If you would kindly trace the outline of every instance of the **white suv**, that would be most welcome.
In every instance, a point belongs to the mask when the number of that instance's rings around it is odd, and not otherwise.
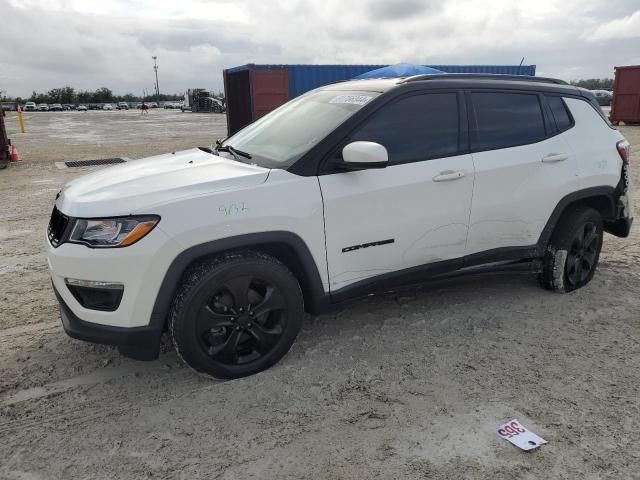
[[[394,79],[349,81],[321,87],[291,101],[212,148],[193,149],[130,162],[80,177],[67,184],[57,197],[47,234],[48,260],[65,330],[74,338],[119,346],[121,353],[139,359],[157,358],[161,334],[168,330],[180,356],[194,369],[219,377],[241,377],[265,369],[284,357],[299,332],[304,312],[321,313],[337,302],[433,277],[481,269],[527,269],[538,274],[543,287],[564,293],[586,285],[594,275],[605,231],[621,237],[628,236],[633,216],[629,195],[628,143],[607,121],[591,93],[552,79],[448,74]]]

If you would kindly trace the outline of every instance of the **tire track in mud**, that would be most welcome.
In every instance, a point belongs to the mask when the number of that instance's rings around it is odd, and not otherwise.
[[[54,428],[62,423],[61,427],[66,428],[93,422],[105,418],[132,412],[131,404],[124,402],[118,408],[113,408],[113,402],[111,402],[108,407],[96,407],[84,409],[76,409],[72,411],[53,415],[47,414],[34,415],[14,420],[6,423],[0,429],[0,436],[7,436],[12,433],[15,436],[22,436],[36,429],[43,431]]]
[[[137,362],[97,371],[44,385],[17,391],[0,401],[0,418],[15,409],[17,416],[23,406],[31,413],[0,424],[0,437],[10,434],[21,436],[35,429],[52,429],[63,423],[65,427],[81,425],[109,417],[132,413],[137,407],[132,397],[138,393],[129,391],[131,386],[131,377],[135,377],[135,384],[144,385],[145,381],[155,379],[172,387],[153,397],[153,404],[162,403],[222,385],[228,382],[207,377],[204,381],[202,376],[194,374],[181,366],[175,353],[171,352],[161,356],[158,360],[146,363]],[[107,405],[92,406],[96,399],[87,400],[85,405],[77,404],[73,410],[50,414],[46,409],[46,402],[51,402],[52,397],[63,395],[84,387],[88,390],[104,385],[115,380],[122,380],[122,395],[117,397],[111,396]]]
[[[102,419],[118,417],[125,415],[137,415],[135,412],[142,407],[126,393],[120,397],[110,397],[108,404],[101,403],[97,406],[92,405],[98,400],[90,400],[84,405],[76,403],[73,410],[53,414],[42,408],[33,409],[34,414],[24,416],[4,423],[0,428],[0,437],[6,436],[23,437],[34,430],[47,431],[92,424]],[[167,391],[162,394],[154,396],[153,405],[161,404],[181,398],[191,396],[200,392],[214,388],[227,381],[222,381],[211,384],[197,385],[201,382],[199,377],[185,377],[182,372],[176,372],[169,381],[174,389],[174,393]],[[70,389],[58,392],[50,392],[44,395],[1,404],[5,409],[20,405],[27,402],[40,400],[44,397],[67,393]],[[145,402],[144,407],[150,406]]]
[[[8,406],[27,401],[34,400],[66,392],[68,390],[79,387],[105,383],[109,381],[129,376],[152,372],[159,372],[167,363],[179,364],[176,355],[172,353],[167,353],[155,361],[142,363],[143,362],[128,363],[120,366],[98,370],[82,375],[65,379],[48,384],[20,390],[4,398],[0,405],[4,406]]]
[[[54,322],[50,322],[24,325],[9,328],[4,330],[0,330],[0,342],[7,342],[16,337],[25,336],[23,335],[31,334],[35,332],[56,329],[61,325],[59,320]]]

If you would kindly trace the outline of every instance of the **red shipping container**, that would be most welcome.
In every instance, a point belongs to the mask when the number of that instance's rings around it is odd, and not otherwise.
[[[227,106],[227,122],[228,134],[232,135],[247,125],[285,103],[289,98],[289,81],[287,69],[282,65],[280,68],[262,69],[253,68],[236,71],[224,71],[224,83]]]
[[[611,122],[616,125],[621,121],[629,124],[640,123],[640,65],[628,66],[615,67],[614,88],[611,112],[609,117]]]

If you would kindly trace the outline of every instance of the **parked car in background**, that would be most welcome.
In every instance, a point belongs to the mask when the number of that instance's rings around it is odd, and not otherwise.
[[[120,110],[128,110],[129,108],[129,107],[128,103],[124,102],[119,102],[117,105],[117,109]]]
[[[78,105],[77,109],[75,110],[80,111],[85,111],[85,113],[88,109],[86,105]]]
[[[24,111],[35,111],[38,109],[36,104],[34,103],[36,102],[26,102],[24,107]]]
[[[155,102],[150,102],[146,104],[150,107],[148,108],[159,108],[158,104]]]
[[[627,238],[634,217],[629,171],[629,143],[608,121],[591,92],[543,77],[443,74],[396,79],[348,81],[327,85],[295,98],[209,149],[192,149],[129,162],[75,178],[58,193],[48,229],[47,257],[64,329],[74,338],[119,346],[121,353],[140,359],[158,358],[162,333],[168,331],[180,358],[197,371],[224,378],[244,377],[272,366],[288,352],[302,326],[304,312],[320,313],[345,300],[429,279],[485,270],[525,270],[537,275],[542,287],[562,294],[586,286],[596,273],[604,232]],[[609,288],[600,281],[590,290]]]
[[[104,104],[102,108],[104,110],[113,110],[114,108],[112,104],[107,104],[109,103],[105,104]]]
[[[38,105],[38,111],[49,111],[49,107],[48,104],[44,103],[42,103]]]
[[[71,110],[75,109],[75,105],[71,104],[62,104],[63,110]]]
[[[604,106],[609,106],[611,103],[613,96],[612,92],[605,90],[591,90],[591,92],[595,97],[599,105]]]
[[[58,103],[54,103],[56,104],[52,104],[49,109],[51,111],[62,111],[64,110],[62,104]]]
[[[1,106],[1,107],[3,111],[15,111],[15,104],[7,103],[3,103]]]

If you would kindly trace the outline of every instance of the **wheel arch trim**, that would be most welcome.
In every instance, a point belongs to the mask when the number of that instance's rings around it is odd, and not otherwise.
[[[205,257],[229,251],[240,249],[252,249],[264,251],[266,247],[274,245],[288,247],[295,254],[294,262],[299,262],[299,268],[294,272],[298,277],[305,299],[305,309],[313,313],[321,310],[325,307],[329,297],[325,292],[318,266],[305,242],[297,235],[291,232],[283,231],[272,231],[247,234],[229,237],[211,241],[189,247],[174,258],[165,274],[155,300],[152,315],[160,315],[165,317],[169,310],[172,301],[184,273],[193,262]]]
[[[543,253],[547,246],[562,214],[574,203],[597,199],[606,198],[608,201],[607,209],[611,216],[615,216],[616,188],[611,186],[596,186],[575,191],[567,195],[560,200],[554,209],[540,235],[538,242],[539,253]]]

